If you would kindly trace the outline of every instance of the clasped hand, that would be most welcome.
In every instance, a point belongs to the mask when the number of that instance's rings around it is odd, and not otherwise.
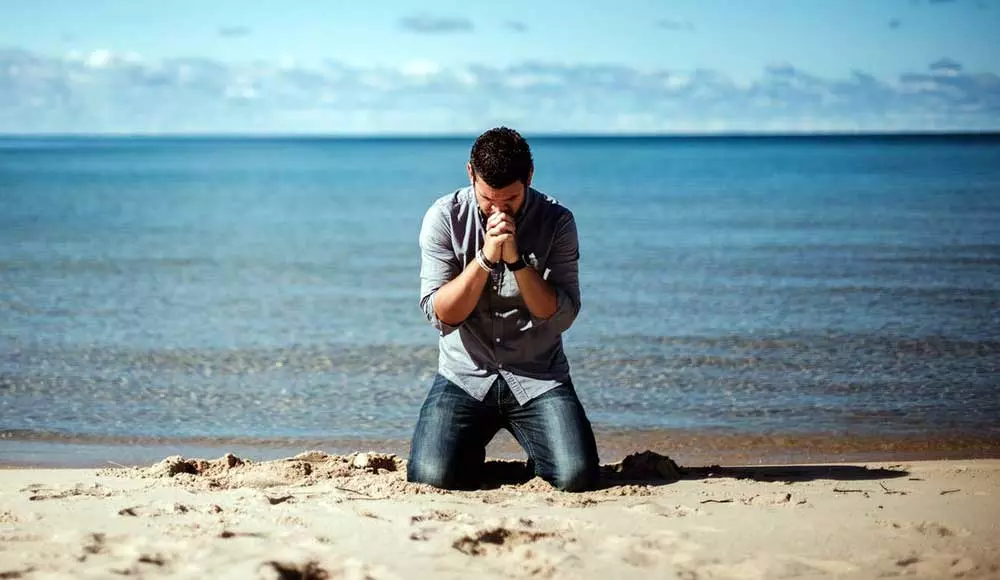
[[[485,257],[493,263],[501,261],[512,263],[517,261],[519,254],[516,243],[516,231],[513,217],[505,213],[498,212],[493,214],[488,218],[486,226],[486,237],[483,252]]]

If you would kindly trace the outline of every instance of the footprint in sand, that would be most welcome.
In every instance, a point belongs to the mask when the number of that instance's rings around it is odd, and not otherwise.
[[[474,521],[469,515],[452,510],[444,509],[433,509],[410,516],[410,524],[415,528],[409,535],[411,540],[426,541],[440,533],[441,528],[446,526],[450,529],[454,529],[459,523],[470,523]]]
[[[71,576],[81,572],[91,574],[98,570],[107,570],[106,576],[111,577],[125,576],[134,577],[144,577],[155,569],[159,573],[170,570],[178,564],[197,568],[197,559],[209,556],[217,550],[197,550],[186,552],[183,543],[175,543],[164,541],[163,537],[152,537],[129,534],[88,533],[80,535],[74,533],[64,539],[71,547],[67,552],[75,562],[64,568]],[[198,534],[200,542],[205,542],[205,534]]]
[[[0,533],[0,544],[6,544],[10,542],[30,542],[41,541],[45,538],[41,535],[25,532],[11,531],[13,532],[4,532]],[[4,578],[1,574],[0,578]]]
[[[628,507],[627,509],[634,512],[639,513],[670,518],[674,518],[703,515],[703,513],[700,509],[679,504],[672,506],[667,506],[655,503],[641,503]]]
[[[156,517],[180,515],[191,513],[201,513],[214,514],[221,513],[223,510],[219,505],[213,504],[205,506],[195,506],[178,503],[166,503],[162,504],[152,504],[126,507],[119,510],[117,515],[128,517]]]
[[[441,510],[436,509],[411,516],[411,524],[415,524],[428,521],[446,522],[455,520],[458,515],[458,512],[451,510]]]
[[[76,557],[78,561],[85,561],[91,556],[106,553],[108,550],[106,533],[92,533],[86,535],[82,541]]]
[[[697,552],[701,550],[701,546],[687,540],[679,533],[667,530],[663,530],[650,534],[626,536],[611,536],[604,544],[612,557],[632,566],[643,568],[649,568],[667,565],[686,565],[696,560]]]
[[[583,508],[595,505],[609,500],[598,500],[587,496],[580,497],[575,494],[564,494],[561,496],[552,496],[544,497],[542,501],[551,506],[577,508]]]
[[[793,498],[792,494],[788,492],[771,492],[773,493],[757,494],[741,497],[739,501],[745,505],[770,506],[790,506],[801,505],[805,503],[804,499]]]
[[[29,494],[28,501],[38,501],[54,499],[62,499],[74,497],[93,497],[104,498],[116,495],[116,493],[96,483],[91,485],[78,484],[69,488],[48,488],[41,484],[31,484],[20,490]]]
[[[475,527],[457,537],[452,543],[452,548],[468,556],[492,558],[504,567],[507,576],[525,576],[549,578],[555,575],[559,568],[575,557],[569,546],[576,542],[576,537],[566,530],[542,529],[537,526],[534,521],[526,518],[506,519],[496,523],[489,523]]]
[[[395,580],[397,577],[382,566],[373,566],[351,557],[346,558],[334,563],[315,558],[300,557],[296,559],[287,558],[263,561],[257,567],[256,574],[252,576],[248,575],[243,577],[280,580],[289,579],[316,580],[337,578],[383,580]]]
[[[969,557],[952,554],[925,554],[918,556],[914,555],[895,560],[894,565],[897,570],[901,570],[903,574],[937,578],[952,577],[963,577],[972,576],[983,571],[978,563]],[[993,573],[998,572],[994,568]]]
[[[777,578],[820,577],[829,575],[840,576],[857,572],[857,567],[850,562],[770,555],[762,555],[735,562],[722,562],[718,560],[702,562],[687,566],[681,566],[693,577],[699,578],[704,577],[716,579],[741,580],[748,578]]]
[[[533,544],[543,540],[554,538],[554,533],[512,528],[500,525],[483,527],[470,534],[464,535],[453,542],[452,547],[462,553],[472,556],[482,556],[509,552],[519,545]]]
[[[901,530],[912,531],[930,537],[936,537],[943,538],[956,536],[961,537],[968,537],[972,533],[965,529],[953,529],[937,522],[926,521],[920,522],[897,522],[878,520],[876,523],[892,530]]]

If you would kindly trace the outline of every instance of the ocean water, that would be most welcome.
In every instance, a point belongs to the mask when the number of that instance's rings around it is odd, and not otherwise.
[[[9,138],[0,139],[0,431],[9,451],[20,441],[81,441],[406,439],[436,366],[436,336],[418,310],[418,227],[432,200],[465,184],[469,139]],[[536,166],[535,186],[567,205],[576,215],[580,234],[583,311],[564,339],[579,393],[598,431],[677,429],[726,433],[885,436],[971,434],[1000,440],[1000,136],[673,138],[532,138]]]

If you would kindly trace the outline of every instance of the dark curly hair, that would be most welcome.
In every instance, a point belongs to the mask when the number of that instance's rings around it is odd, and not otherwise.
[[[480,178],[493,188],[504,188],[518,181],[528,184],[533,166],[531,151],[527,141],[515,130],[505,127],[499,127],[488,130],[477,138],[471,150],[470,161],[474,176]]]

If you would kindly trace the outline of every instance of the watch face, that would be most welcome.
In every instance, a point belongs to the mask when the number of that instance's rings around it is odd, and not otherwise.
[[[534,253],[524,253],[524,259],[527,265],[529,265],[538,271],[539,268],[539,261],[537,257]]]

